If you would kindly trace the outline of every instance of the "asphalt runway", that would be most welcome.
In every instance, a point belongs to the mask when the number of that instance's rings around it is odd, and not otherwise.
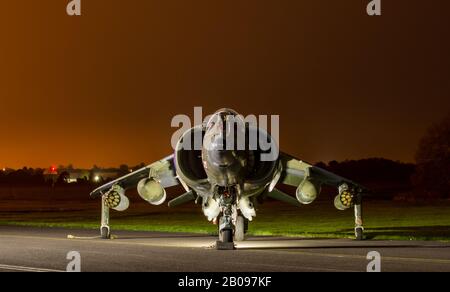
[[[313,239],[266,237],[251,237],[245,242],[237,243],[237,251],[217,251],[213,247],[217,238],[208,236],[152,232],[134,232],[112,231],[117,238],[112,240],[102,240],[95,237],[99,234],[94,230],[76,230],[20,227],[0,227],[0,271],[52,272],[65,271],[68,263],[67,254],[72,251],[80,252],[81,260],[81,271],[87,272],[106,271],[130,272],[137,271],[204,272],[312,272],[320,271],[331,272],[349,271],[354,272],[365,272],[368,264],[367,254],[373,250],[381,254],[381,271],[435,271],[450,272],[450,243],[405,241],[356,241],[344,239]],[[68,239],[68,234],[87,238]]]

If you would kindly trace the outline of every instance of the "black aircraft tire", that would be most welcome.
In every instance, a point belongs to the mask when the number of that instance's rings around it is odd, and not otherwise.
[[[217,229],[219,240],[219,241],[224,242],[223,239],[223,234],[220,230],[220,225],[221,217],[217,217]]]
[[[355,231],[355,236],[357,241],[362,241],[364,238],[364,233],[362,228],[356,228]]]
[[[234,240],[235,242],[244,241],[245,239],[245,218],[239,215],[237,218],[235,225]]]
[[[219,229],[218,233],[219,241],[223,242],[223,234],[222,231],[221,233]]]
[[[102,227],[101,230],[101,238],[104,239],[110,239],[110,237],[109,228],[105,227]]]
[[[222,231],[222,242],[227,243],[233,242],[233,237],[232,230],[230,229],[226,229]]]

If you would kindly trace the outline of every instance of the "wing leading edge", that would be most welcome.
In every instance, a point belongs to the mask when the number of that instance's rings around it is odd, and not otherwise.
[[[297,159],[287,154],[281,153],[280,156],[283,171],[280,180],[281,183],[297,187],[306,179],[307,179],[321,185],[326,185],[335,187],[339,187],[344,183],[359,189],[358,192],[364,192],[368,190],[362,186],[350,180],[318,167],[314,166],[303,161]]]
[[[165,188],[174,186],[179,184],[176,173],[174,163],[174,155],[165,158],[140,169],[103,185],[91,192],[90,196],[93,198],[97,198],[101,196],[106,192],[110,190],[113,186],[117,185],[126,190],[137,185],[142,179],[149,178],[155,178],[160,182],[161,186]]]

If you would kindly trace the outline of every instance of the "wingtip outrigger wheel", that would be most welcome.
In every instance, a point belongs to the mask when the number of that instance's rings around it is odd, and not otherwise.
[[[101,221],[100,234],[102,239],[110,239],[111,237],[111,231],[109,225],[109,212],[110,208],[108,207],[106,203],[107,197],[108,196],[102,195],[102,201],[101,199],[102,204],[101,209]]]
[[[109,227],[105,226],[104,226],[102,227],[101,228],[101,239],[111,239],[111,235]]]

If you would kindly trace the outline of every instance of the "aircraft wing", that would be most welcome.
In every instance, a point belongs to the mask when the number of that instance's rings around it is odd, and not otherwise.
[[[280,153],[280,158],[283,170],[279,182],[289,185],[297,187],[306,179],[318,184],[332,186],[338,188],[345,183],[349,186],[356,189],[357,193],[369,192],[364,187],[350,180],[318,167],[312,165],[297,159],[287,154]]]
[[[164,188],[171,187],[179,184],[176,173],[175,169],[174,160],[174,155],[165,158],[140,169],[117,179],[106,184],[94,190],[90,195],[93,198],[98,198],[111,189],[114,185],[118,185],[124,189],[128,189],[132,187],[136,187],[139,182],[143,179],[151,177],[153,178],[157,178],[158,180]]]

